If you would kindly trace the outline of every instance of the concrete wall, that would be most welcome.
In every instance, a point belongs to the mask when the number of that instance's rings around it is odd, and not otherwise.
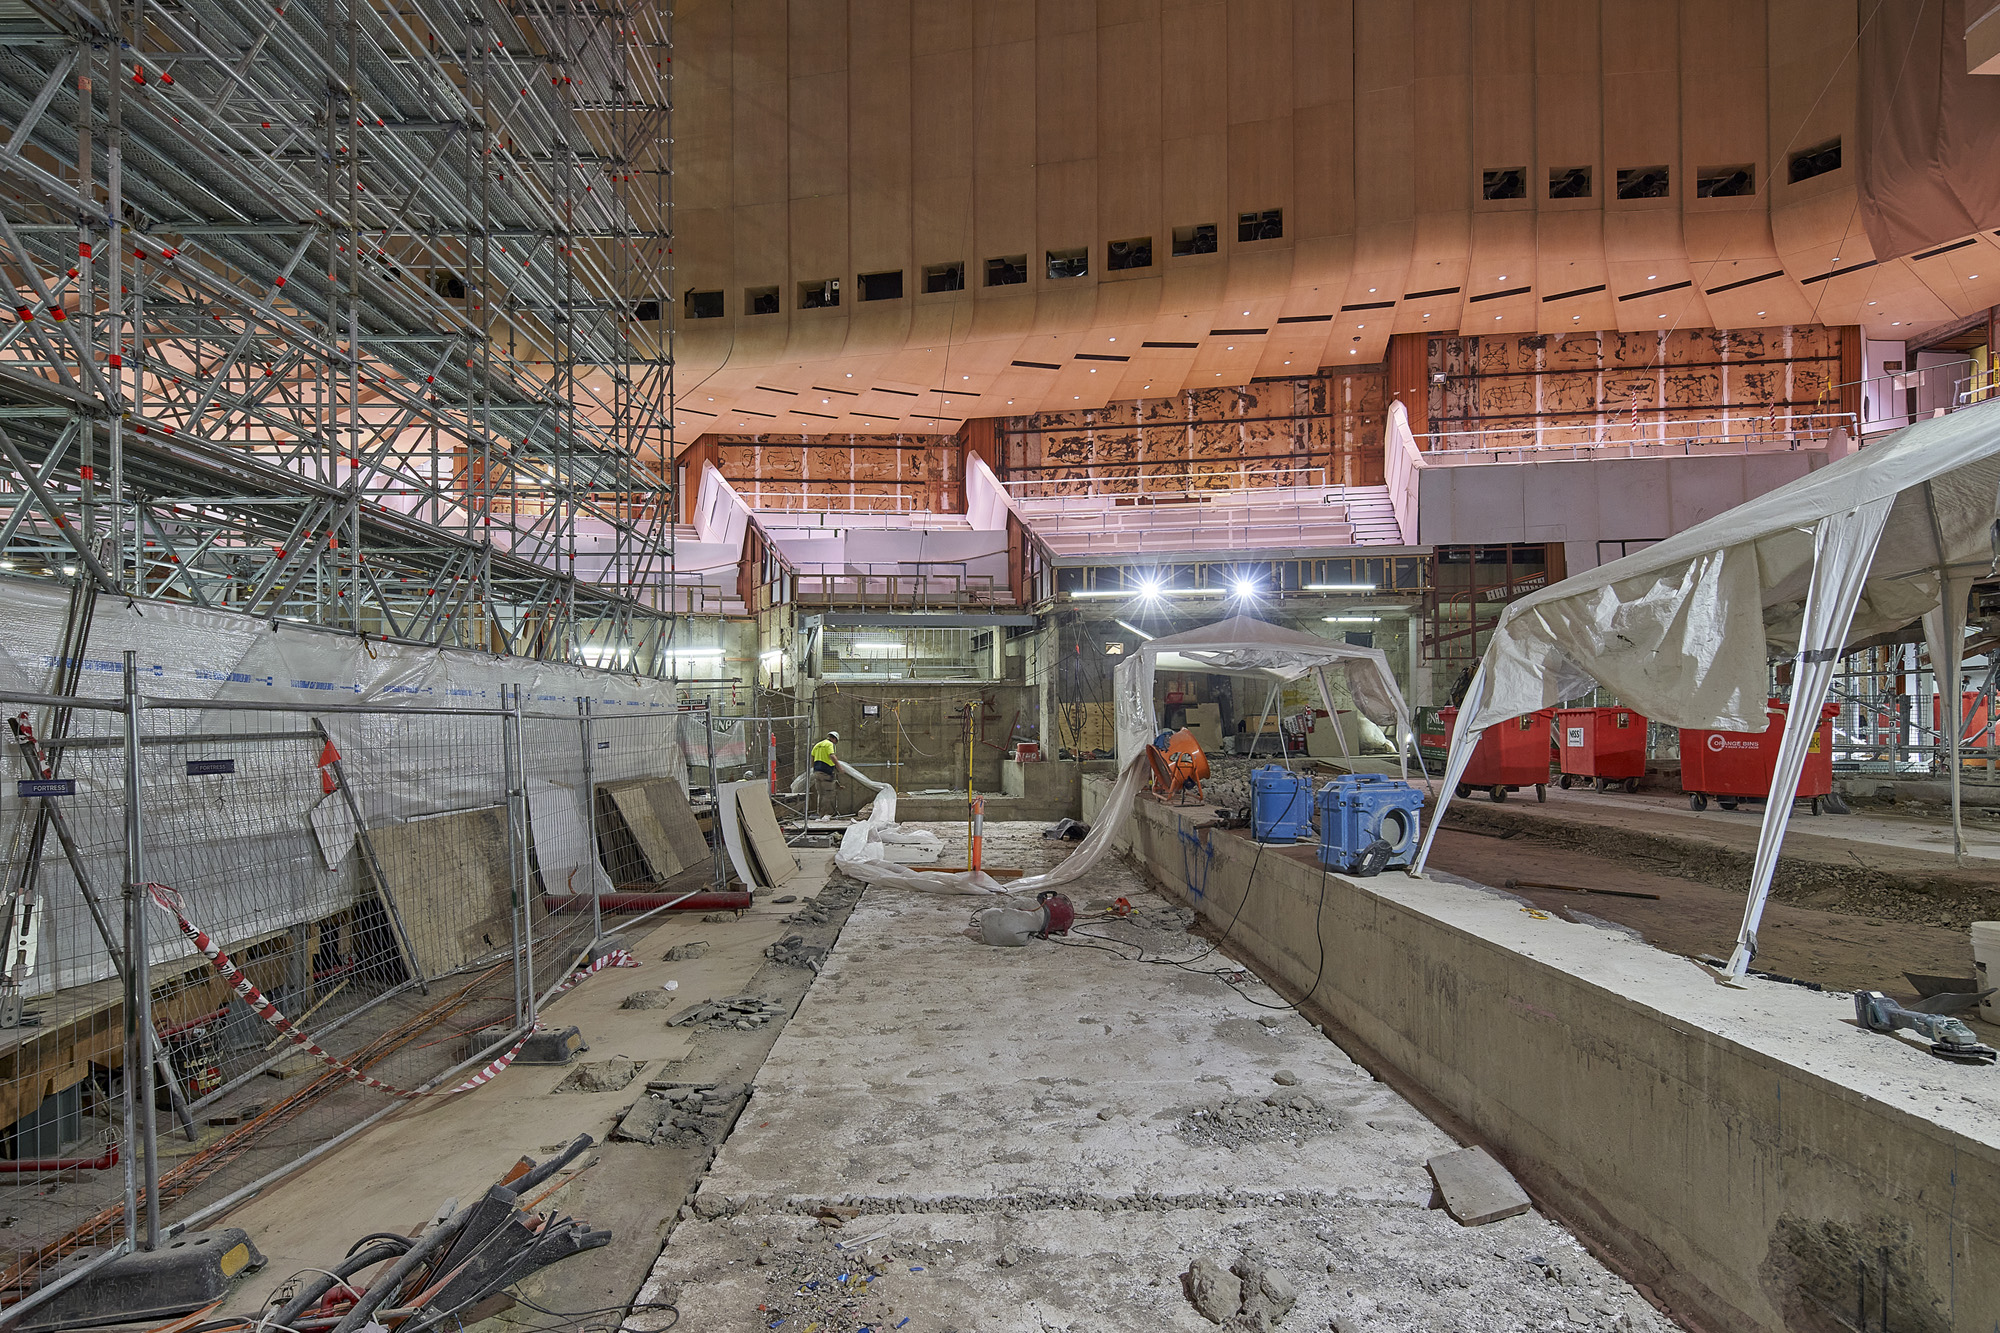
[[[1821,450],[1709,457],[1649,458],[1428,467],[1419,475],[1419,537],[1425,544],[1468,544],[1518,542],[1570,544],[1571,574],[1601,562],[1576,563],[1601,540],[1656,540],[1672,535],[1802,476],[1827,461]]]
[[[1159,880],[1229,932],[1229,945],[1338,1022],[1386,1075],[1459,1118],[1519,1176],[1538,1201],[1605,1247],[1692,1327],[1826,1332],[1851,1327],[1864,1267],[1871,1329],[1877,1326],[1882,1268],[1890,1273],[1887,1328],[1935,1333],[1988,1333],[2000,1323],[2000,1135],[1983,1100],[1993,1074],[1941,1064],[1904,1043],[1855,1031],[1848,999],[1770,983],[1725,989],[1693,964],[1605,930],[1527,915],[1508,897],[1392,873],[1367,882],[1323,875],[1306,853],[1265,851],[1237,835],[1185,825],[1172,809],[1141,800],[1130,830],[1131,846]],[[1183,826],[1215,851],[1203,882],[1186,882]],[[1108,783],[1085,782],[1085,818],[1095,817]]]
[[[818,730],[836,729],[841,735],[840,757],[876,780],[888,780],[903,793],[935,788],[964,791],[967,781],[967,727],[955,713],[969,705],[973,711],[972,776],[974,790],[993,793],[1001,790],[1001,763],[1016,741],[1036,739],[1038,707],[1034,689],[1026,684],[991,682],[925,682],[898,680],[873,684],[848,682],[821,686],[816,695]]]

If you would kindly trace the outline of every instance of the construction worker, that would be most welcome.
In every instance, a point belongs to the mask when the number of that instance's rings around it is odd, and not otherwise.
[[[838,773],[837,764],[836,745],[840,738],[837,731],[829,730],[824,738],[813,746],[811,752],[812,786],[821,790],[823,803],[836,786]]]

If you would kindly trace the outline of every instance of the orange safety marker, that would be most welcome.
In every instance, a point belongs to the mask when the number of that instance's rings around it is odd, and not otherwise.
[[[983,797],[974,797],[971,802],[972,815],[968,859],[968,869],[976,871],[982,869],[983,835]]]

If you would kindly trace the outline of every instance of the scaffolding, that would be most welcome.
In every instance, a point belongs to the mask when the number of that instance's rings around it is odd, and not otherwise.
[[[671,11],[614,0],[304,0],[25,0],[0,11],[0,263],[14,292],[14,321],[0,326],[0,570],[87,578],[103,589],[429,645],[454,645],[564,662],[611,654],[638,674],[665,675],[675,615],[722,609],[674,577]]]

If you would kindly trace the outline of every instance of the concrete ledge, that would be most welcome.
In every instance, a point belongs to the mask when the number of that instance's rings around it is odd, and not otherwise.
[[[1262,970],[1305,994],[1415,1087],[1467,1124],[1538,1199],[1618,1256],[1692,1326],[1784,1330],[1849,1328],[1862,1294],[1875,1320],[1888,1271],[1888,1328],[1990,1333],[2000,1322],[2000,1070],[1946,1065],[1908,1043],[1855,1029],[1850,999],[1773,983],[1726,989],[1693,964],[1615,932],[1531,914],[1504,893],[1392,873],[1370,881],[1323,874],[1308,849],[1267,848],[1208,826],[1206,811],[1176,810],[1142,798],[1129,831],[1130,848],[1170,890],[1177,891]],[[1085,818],[1094,818],[1109,784],[1085,782]]]

